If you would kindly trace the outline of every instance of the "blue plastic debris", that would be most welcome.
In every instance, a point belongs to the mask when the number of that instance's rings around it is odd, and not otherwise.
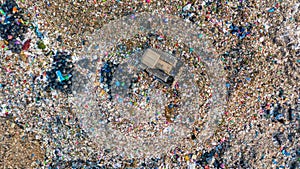
[[[226,83],[226,87],[229,88],[230,86],[230,84],[228,83]]]
[[[37,24],[35,27],[35,32],[38,38],[43,39],[44,38],[43,34],[39,31]]]
[[[276,8],[273,7],[269,9],[268,12],[272,13],[273,12],[274,12]]]
[[[272,159],[273,164],[278,164],[278,162],[274,159]]]
[[[290,156],[290,153],[288,152],[284,149],[283,148],[282,153],[283,155]]]
[[[59,81],[61,82],[66,79],[63,78],[65,77],[63,77],[61,72],[60,71],[56,71],[56,75],[57,75]]]
[[[277,120],[279,120],[283,118],[284,117],[283,114],[279,114],[274,118]]]
[[[6,16],[8,17],[5,17],[4,21],[4,25],[12,23],[9,21],[10,16]]]

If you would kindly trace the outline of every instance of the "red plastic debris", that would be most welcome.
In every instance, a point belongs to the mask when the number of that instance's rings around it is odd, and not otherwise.
[[[22,48],[22,50],[28,50],[30,46],[31,39],[28,39],[24,44]]]

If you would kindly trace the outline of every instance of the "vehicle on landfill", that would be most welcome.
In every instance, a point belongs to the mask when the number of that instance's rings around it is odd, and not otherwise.
[[[152,75],[169,85],[172,85],[176,77],[179,73],[183,64],[183,62],[182,62],[175,57],[170,54],[157,49],[149,48],[143,53],[143,54],[141,58],[141,68],[147,72],[151,75]]]

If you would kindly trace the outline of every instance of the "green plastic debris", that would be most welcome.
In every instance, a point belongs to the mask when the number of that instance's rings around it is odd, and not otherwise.
[[[0,8],[0,12],[2,15],[6,15],[6,13],[1,9]]]
[[[38,41],[38,48],[41,49],[45,49],[46,47],[46,45],[42,42],[44,41]]]

